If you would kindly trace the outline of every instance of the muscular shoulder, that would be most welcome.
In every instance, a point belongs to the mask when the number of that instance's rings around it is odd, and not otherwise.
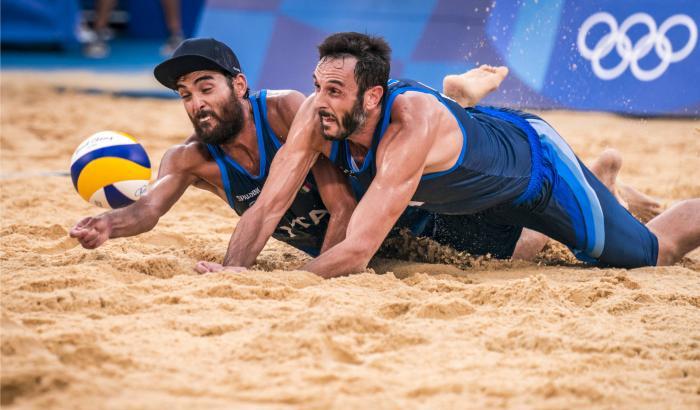
[[[409,91],[396,97],[391,108],[391,113],[392,123],[396,122],[411,121],[418,119],[426,119],[440,109],[440,104],[433,95],[425,93]]]
[[[285,141],[293,120],[302,103],[304,102],[305,96],[300,92],[293,90],[268,90],[266,102],[267,104],[267,119],[274,133],[283,141]]]
[[[394,140],[401,140],[406,138],[413,139],[421,137],[429,138],[442,117],[441,105],[432,95],[418,92],[407,92],[396,97],[391,108],[391,118],[389,127],[382,142],[386,142],[385,145]]]
[[[182,172],[194,172],[201,165],[211,160],[211,156],[204,144],[191,137],[190,136],[185,143],[173,146],[166,151],[161,162],[161,166],[167,165],[170,170]]]

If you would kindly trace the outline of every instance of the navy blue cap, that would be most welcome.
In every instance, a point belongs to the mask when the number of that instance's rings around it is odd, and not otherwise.
[[[184,41],[175,49],[171,57],[154,68],[154,76],[160,83],[169,88],[176,90],[176,85],[177,81],[181,76],[195,71],[204,70],[215,70],[230,74],[234,76],[242,73],[239,62],[235,54],[227,45],[212,38],[192,38]]]

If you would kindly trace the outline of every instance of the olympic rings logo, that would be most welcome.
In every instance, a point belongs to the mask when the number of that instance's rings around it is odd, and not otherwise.
[[[580,27],[577,40],[577,46],[582,57],[591,61],[593,70],[597,77],[603,80],[611,80],[617,78],[629,67],[633,75],[640,81],[652,81],[661,76],[671,64],[685,59],[693,50],[697,42],[697,27],[692,18],[684,14],[676,14],[665,20],[658,28],[653,18],[645,13],[636,13],[631,15],[619,25],[613,16],[606,12],[599,12],[588,17]],[[689,37],[687,43],[675,52],[671,43],[666,34],[669,30],[677,25],[684,26],[689,30]],[[610,28],[610,32],[602,37],[592,49],[587,46],[586,38],[591,28],[599,24],[605,24]],[[639,61],[649,54],[653,47],[661,62],[654,68],[647,70],[639,67]],[[642,23],[648,28],[648,33],[643,36],[633,45],[631,40],[627,35],[629,28]],[[621,58],[620,62],[612,68],[604,68],[600,61],[614,49]]]

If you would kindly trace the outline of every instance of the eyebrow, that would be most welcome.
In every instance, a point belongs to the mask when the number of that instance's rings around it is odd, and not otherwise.
[[[194,85],[195,85],[201,81],[209,80],[213,80],[214,78],[210,75],[205,75],[203,76],[198,78],[194,81]],[[176,89],[178,90],[181,88],[186,88],[183,84],[179,83],[176,85]]]
[[[208,80],[213,80],[214,78],[210,75],[207,75],[200,77],[195,80],[194,82],[195,86],[198,82]]]
[[[337,84],[341,86],[342,86],[346,85],[340,80],[328,80],[329,83],[332,83]],[[312,74],[313,81],[317,83],[318,81],[316,76],[314,75],[316,74]]]

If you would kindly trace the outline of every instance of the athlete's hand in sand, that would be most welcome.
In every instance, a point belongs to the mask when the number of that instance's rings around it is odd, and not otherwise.
[[[497,89],[508,73],[508,68],[504,66],[496,66],[483,65],[479,67],[458,75],[448,75],[443,80],[443,93],[456,101],[463,107],[471,107],[475,105],[487,95]]]
[[[107,218],[95,217],[87,217],[77,223],[70,231],[70,236],[77,239],[84,248],[89,249],[95,249],[109,239],[112,228],[111,224]]]
[[[213,262],[203,261],[199,261],[195,266],[195,271],[201,274],[211,273],[218,272],[224,272],[235,273],[242,272],[248,270],[244,267],[236,266],[226,266]]]

